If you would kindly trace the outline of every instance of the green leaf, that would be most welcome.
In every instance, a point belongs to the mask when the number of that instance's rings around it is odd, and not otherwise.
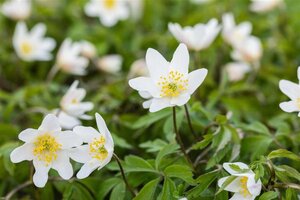
[[[155,166],[157,170],[159,167],[159,165],[162,159],[166,156],[173,153],[176,153],[179,148],[178,144],[169,144],[163,148],[158,154],[155,161]]]
[[[152,113],[150,113],[145,116],[139,118],[132,126],[133,129],[139,129],[145,127],[147,127],[156,122],[166,117],[171,115],[171,111],[169,109],[165,109],[158,112]]]
[[[147,152],[155,152],[159,151],[165,147],[165,146],[169,144],[168,143],[160,139],[156,139],[153,141],[148,141],[140,144],[139,147],[146,149]]]
[[[160,178],[157,178],[153,180],[148,183],[144,186],[133,200],[153,200],[157,185],[160,181]]]
[[[275,169],[279,168],[283,169],[285,174],[290,177],[298,180],[299,182],[300,180],[300,173],[295,169],[289,166],[285,165],[281,165],[275,168]]]
[[[123,200],[125,196],[126,190],[125,185],[123,181],[120,181],[122,182],[118,182],[120,183],[116,185],[113,189],[110,196],[110,200]]]
[[[11,162],[10,158],[10,154],[14,148],[15,149],[18,145],[19,147],[19,143],[17,142],[8,142],[10,143],[6,143],[0,147],[0,157],[3,157],[3,161],[4,167],[8,172],[11,175],[15,174],[14,173],[15,165]]]
[[[218,124],[222,125],[226,124],[228,120],[226,116],[224,115],[217,115],[215,120]]]
[[[275,150],[270,153],[269,154],[267,157],[268,159],[281,158],[288,158],[296,161],[300,161],[300,157],[297,155],[287,150],[283,149],[277,149],[279,150]]]
[[[177,200],[175,199],[173,194],[176,188],[175,184],[170,178],[166,177],[165,177],[162,191],[160,195],[159,200],[167,200],[165,199],[172,200]]]
[[[124,167],[126,172],[152,172],[157,173],[157,172],[149,162],[137,156],[130,155],[125,158],[125,161],[126,165]]]
[[[255,135],[257,136],[253,136],[247,137],[242,140],[241,149],[242,154],[252,154],[251,156],[251,160],[258,158],[262,155],[263,155],[267,152],[269,147],[273,140],[271,137],[262,135]],[[254,147],[256,148],[253,148]]]
[[[193,185],[195,184],[195,182],[193,178],[193,174],[191,169],[188,167],[183,165],[179,165],[175,164],[176,165],[167,166],[169,167],[165,168],[164,173],[167,177],[173,177],[181,179],[190,184]]]
[[[125,139],[120,137],[115,134],[112,134],[114,143],[115,143],[115,145],[125,149],[131,149],[133,146],[128,143]]]
[[[251,170],[249,169],[241,169],[238,165],[234,164],[229,164],[229,167],[235,171],[241,173],[249,172]]]
[[[265,125],[260,122],[257,121],[249,125],[242,127],[246,130],[251,131],[258,133],[259,133],[270,136],[271,134],[269,130]]]
[[[222,191],[230,184],[237,178],[239,177],[236,176],[229,176],[222,185],[216,194],[220,193]]]
[[[200,150],[206,147],[212,140],[214,136],[213,134],[206,134],[208,135],[204,135],[204,139],[198,142],[192,146],[192,149],[196,150]]]
[[[268,191],[270,192],[266,192],[261,195],[258,200],[270,200],[274,199],[278,197],[278,193],[273,191]]]
[[[98,191],[97,195],[97,199],[104,199],[107,194],[109,193],[112,188],[122,181],[124,181],[118,178],[111,178],[100,182],[99,185],[100,185]]]

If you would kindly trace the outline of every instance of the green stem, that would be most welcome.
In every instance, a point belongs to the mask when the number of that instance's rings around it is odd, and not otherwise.
[[[198,140],[198,138],[194,131],[191,121],[191,120],[188,108],[186,104],[184,105],[185,111],[185,112],[187,119],[190,130],[195,139]]]

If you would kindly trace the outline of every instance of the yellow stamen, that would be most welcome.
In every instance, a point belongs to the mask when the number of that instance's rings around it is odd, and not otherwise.
[[[29,43],[25,41],[25,43],[24,41],[21,45],[21,50],[23,54],[30,54],[32,51],[32,45]]]
[[[104,0],[104,5],[107,9],[111,9],[115,7],[116,3],[116,0]]]
[[[240,183],[242,188],[241,192],[243,195],[245,197],[249,195],[251,195],[247,187],[247,185],[248,177],[243,177],[240,179]]]
[[[161,76],[159,81],[158,84],[161,88],[161,92],[160,96],[163,97],[176,97],[180,95],[183,91],[187,90],[188,85],[188,81],[189,80],[185,79],[184,74],[181,73],[177,71],[170,71],[168,75],[166,76]]]
[[[102,161],[103,160],[108,156],[108,152],[105,147],[105,145],[104,147],[106,141],[104,137],[102,136],[99,137],[101,138],[94,139],[94,141],[89,144],[90,156],[91,154],[92,158],[95,158]]]
[[[74,98],[75,99],[72,99],[71,103],[73,104],[77,104],[78,102],[78,100]]]
[[[33,152],[34,156],[37,156],[40,161],[44,161],[47,165],[51,163],[53,161],[57,159],[57,151],[59,151],[60,150],[62,145],[55,140],[57,139],[48,133],[46,133],[42,135],[37,137],[34,143],[34,147]]]

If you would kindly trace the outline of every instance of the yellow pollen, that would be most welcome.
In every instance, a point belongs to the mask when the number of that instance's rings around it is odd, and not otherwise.
[[[75,99],[72,99],[71,103],[73,104],[77,104],[78,102],[78,100],[74,98]]]
[[[89,148],[90,152],[89,152],[93,159],[94,158],[95,158],[102,161],[103,160],[108,156],[108,152],[105,147],[105,145],[104,147],[106,141],[104,137],[102,136],[99,137],[101,138],[94,139],[94,141],[89,144]]]
[[[22,53],[26,54],[30,54],[32,52],[32,48],[31,44],[25,41],[25,43],[24,41],[21,45],[21,49]]]
[[[245,197],[249,195],[251,195],[249,191],[248,190],[247,185],[248,177],[243,177],[240,179],[240,183],[242,188],[241,192],[243,195]]]
[[[40,161],[44,161],[47,165],[49,164],[54,160],[56,160],[57,156],[57,151],[59,151],[60,150],[62,145],[56,141],[55,137],[52,136],[48,133],[42,135],[37,137],[34,143],[34,147],[33,152],[34,156],[37,156]]]
[[[163,97],[176,97],[180,95],[183,91],[187,90],[188,85],[188,81],[189,80],[185,79],[184,74],[181,73],[177,71],[170,71],[168,75],[166,76],[161,76],[159,81],[157,85],[161,87],[161,92],[160,96]]]
[[[104,5],[107,9],[111,9],[115,7],[116,3],[116,0],[104,0]]]

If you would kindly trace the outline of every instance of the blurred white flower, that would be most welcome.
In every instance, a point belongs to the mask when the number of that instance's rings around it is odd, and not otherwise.
[[[221,27],[216,19],[212,19],[206,24],[197,24],[193,27],[188,26],[182,28],[179,24],[175,23],[169,23],[168,26],[169,30],[172,34],[177,40],[178,41],[187,45],[189,49],[199,51],[208,48],[211,44],[218,34],[221,28]]]
[[[131,66],[130,69],[128,76],[129,79],[140,76],[149,76],[149,71],[148,71],[145,59],[139,59],[135,61],[134,61]]]
[[[256,65],[259,61],[262,56],[262,51],[263,53],[261,41],[260,42],[259,38],[252,36],[250,36],[241,42],[236,44],[235,47],[235,48],[231,55],[234,60],[244,62],[251,63]]]
[[[251,66],[249,64],[241,62],[233,62],[229,63],[224,66],[225,68],[225,70],[228,75],[229,82],[230,81],[238,81],[244,78],[244,76],[247,72],[251,71]]]
[[[211,0],[189,0],[193,3],[198,4],[202,4],[207,3],[213,1]]]
[[[91,59],[95,57],[96,55],[96,47],[90,42],[83,40],[84,41],[80,41],[81,49],[81,55],[87,58]]]
[[[234,17],[232,13],[227,13],[222,16],[223,29],[222,30],[222,35],[225,41],[231,45],[234,46],[239,43],[243,41],[248,37],[250,36],[252,29],[252,24],[249,22],[243,22],[238,25],[235,24],[235,22]]]
[[[262,13],[263,12],[267,12],[276,8],[284,5],[284,0],[251,0],[252,2],[250,6],[250,10],[254,12]]]
[[[109,27],[113,26],[120,20],[124,20],[128,18],[129,16],[129,8],[126,0],[90,0],[86,5],[84,10],[87,15],[91,17],[99,17],[100,20],[103,25]]]
[[[146,55],[146,60],[147,66],[151,77],[140,77],[129,80],[129,86],[138,91],[142,98],[146,98],[151,100],[146,101],[143,106],[146,108],[149,107],[150,112],[155,112],[167,107],[181,106],[187,103],[191,96],[194,92],[201,84],[205,78],[207,74],[207,69],[202,68],[194,71],[188,74],[189,60],[189,53],[187,48],[185,44],[180,44],[174,53],[173,57],[171,62],[166,61],[164,57],[157,51],[151,48],[148,49]]]
[[[235,193],[230,199],[231,200],[253,200],[260,194],[262,186],[261,180],[255,181],[255,173],[245,164],[240,162],[236,162],[234,163],[224,163],[223,166],[226,171],[230,174],[236,178],[225,187],[224,190]],[[232,176],[222,177],[218,182],[218,186],[221,187],[227,179]]]
[[[144,7],[144,0],[127,0],[130,10],[131,15],[134,20],[138,20],[142,16]]]
[[[123,59],[120,55],[114,54],[110,55],[107,55],[102,57],[97,60],[97,65],[98,69],[99,69],[106,72],[114,74],[118,73],[121,70]]]
[[[15,50],[17,54],[22,60],[27,61],[33,61],[35,60],[44,61],[52,59],[52,56],[50,52],[54,49],[56,44],[54,39],[50,38],[45,38],[44,36],[46,31],[46,27],[45,24],[40,23],[34,26],[30,32],[27,29],[27,25],[23,22],[18,22],[13,36],[13,45]]]
[[[73,169],[71,164],[69,160],[69,151],[74,147],[80,146],[83,142],[82,139],[71,131],[62,131],[57,118],[52,114],[48,114],[44,119],[42,123],[38,129],[34,129],[30,128],[23,131],[19,134],[19,139],[26,143],[19,147],[18,147],[11,152],[10,156],[12,163],[18,163],[25,160],[29,161],[33,160],[33,164],[35,169],[35,172],[33,176],[33,183],[38,187],[44,187],[48,179],[48,173],[51,168],[55,169],[63,179],[70,179],[73,174]]]
[[[14,20],[24,20],[28,18],[30,16],[31,12],[31,0],[6,0],[8,1],[4,2],[1,8],[2,13],[6,16]]]
[[[297,84],[287,80],[281,80],[279,83],[279,87],[281,91],[291,99],[290,101],[280,103],[280,105],[279,105],[282,110],[289,113],[292,112],[298,112],[298,116],[300,117],[300,83],[299,81],[299,84]],[[299,65],[297,72],[298,80],[300,81],[300,66]]]
[[[80,136],[85,144],[72,150],[70,157],[77,162],[85,164],[81,168],[77,174],[77,178],[82,179],[88,177],[95,169],[99,170],[109,163],[113,155],[114,147],[114,143],[111,135],[109,131],[103,118],[97,113],[95,114],[98,130],[91,127],[77,126],[72,130],[79,136]]]
[[[82,56],[80,56],[81,50],[81,43],[77,42],[72,43],[71,39],[67,38],[68,39],[65,39],[60,48],[57,55],[56,62],[55,66],[65,72],[76,75],[85,75],[86,73],[86,69],[88,65],[88,59]]]

